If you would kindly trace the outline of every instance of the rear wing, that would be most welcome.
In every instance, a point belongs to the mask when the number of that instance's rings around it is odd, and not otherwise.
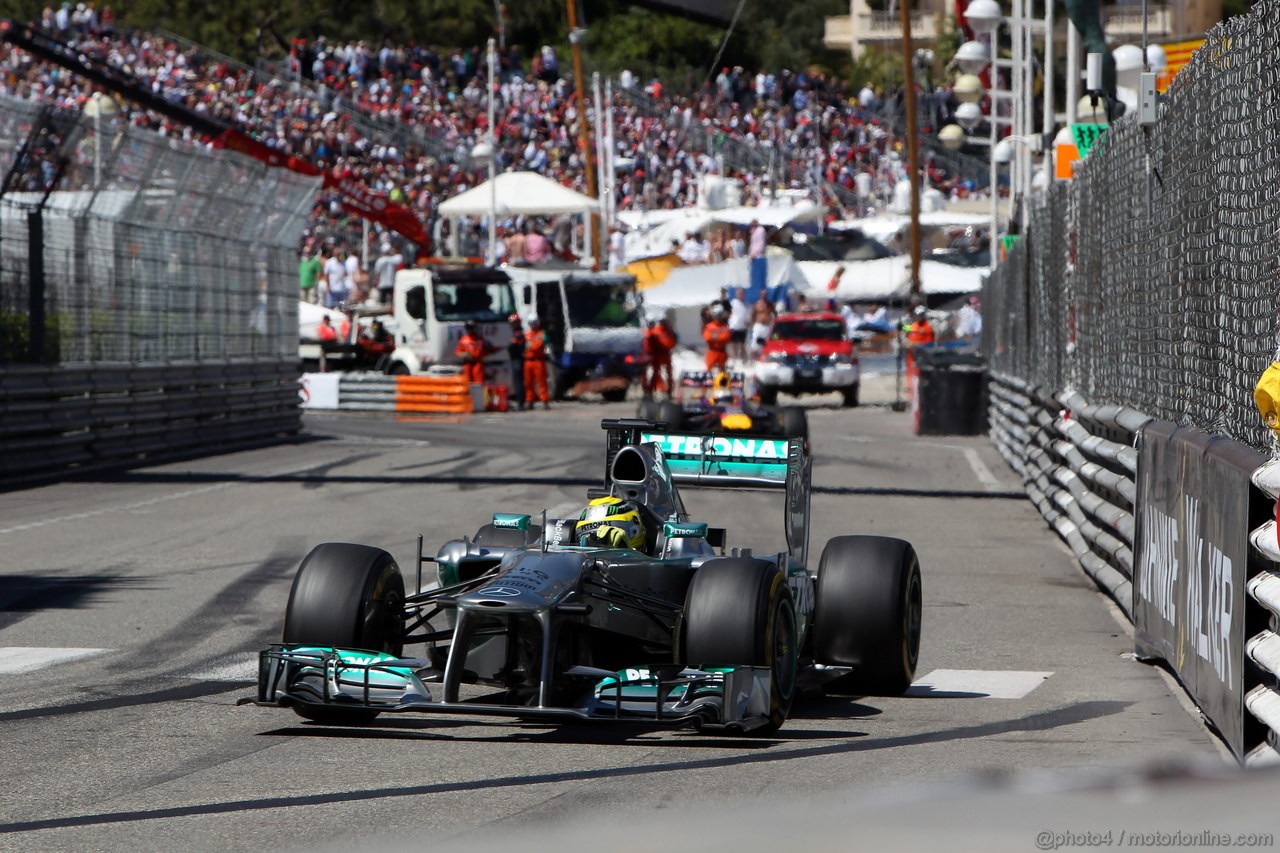
[[[806,451],[804,439],[744,434],[698,434],[668,431],[664,425],[643,419],[603,419],[601,425],[607,433],[605,490],[612,488],[613,459],[621,448],[633,445],[650,445],[656,448],[655,456],[663,462],[672,482],[679,485],[706,488],[774,490],[785,493],[785,527],[790,554],[803,565],[807,552],[810,505],[812,460]]]
[[[680,375],[679,384],[684,387],[708,388],[713,386],[717,373],[712,371],[683,371]],[[729,372],[730,387],[741,389],[745,381],[745,376],[741,371]]]

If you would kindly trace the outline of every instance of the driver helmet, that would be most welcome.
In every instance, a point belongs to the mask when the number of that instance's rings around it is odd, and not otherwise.
[[[626,548],[643,551],[646,538],[646,532],[637,503],[612,496],[593,499],[582,512],[575,528],[575,539],[579,545]]]
[[[521,327],[521,319],[518,313],[513,313],[509,315],[508,320],[509,324],[514,327]]]
[[[721,371],[714,377],[712,386],[714,399],[718,401],[728,401],[733,399],[732,382],[731,377],[727,372]]]

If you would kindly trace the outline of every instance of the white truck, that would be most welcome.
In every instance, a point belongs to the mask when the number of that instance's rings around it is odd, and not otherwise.
[[[596,392],[608,401],[623,401],[632,382],[642,375],[643,306],[632,274],[596,272],[578,267],[507,267],[521,315],[526,322],[534,316],[540,320],[549,352],[549,390],[556,399]]]
[[[484,362],[487,383],[511,386],[511,368],[508,348],[512,335],[508,317],[517,310],[509,277],[503,270],[463,263],[439,263],[397,271],[391,307],[352,306],[347,312],[303,304],[300,308],[300,356],[306,370],[319,363],[321,349],[315,330],[323,313],[328,313],[336,330],[346,320],[350,330],[344,339],[325,348],[326,369],[368,369],[396,375],[445,375],[457,373],[461,362],[454,352],[468,322],[475,322],[492,351]],[[371,334],[375,321],[386,331],[386,341],[374,341]]]

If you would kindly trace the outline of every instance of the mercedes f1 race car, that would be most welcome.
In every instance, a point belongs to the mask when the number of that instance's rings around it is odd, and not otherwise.
[[[741,372],[686,371],[681,374],[674,399],[665,401],[643,400],[638,405],[637,417],[665,424],[670,430],[702,433],[753,434],[808,438],[807,416],[803,407],[781,407],[760,405],[747,390],[747,380]]]
[[[415,591],[406,594],[405,578],[389,552],[362,544],[328,543],[315,546],[296,573],[285,613],[282,642],[261,652],[257,695],[239,702],[290,709],[323,724],[366,725],[383,713],[417,712],[570,721],[625,721],[743,733],[770,733],[785,723],[802,682],[857,695],[902,693],[913,680],[921,634],[921,575],[916,553],[907,541],[877,536],[837,536],[825,545],[815,571],[807,569],[811,462],[799,439],[681,434],[640,419],[604,420],[607,439],[605,480],[580,518],[534,520],[529,513],[499,512],[473,536],[450,541],[428,557],[419,538]],[[782,496],[785,544],[772,554],[725,548],[726,531],[688,516],[679,487],[771,490]],[[424,589],[423,566],[434,566],[437,585]]]

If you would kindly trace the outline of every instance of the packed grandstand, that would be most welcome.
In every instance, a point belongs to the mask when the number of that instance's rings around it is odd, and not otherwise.
[[[254,69],[170,34],[122,29],[90,11],[64,18],[50,8],[38,24],[83,54],[132,73],[155,94],[234,126],[274,149],[295,155],[409,206],[428,227],[438,203],[483,181],[488,172],[468,156],[487,129],[487,72],[483,48],[442,49],[410,44],[372,48],[364,43],[294,42],[288,58]],[[834,220],[865,214],[891,197],[895,183],[906,179],[899,135],[891,118],[895,98],[847,91],[843,82],[823,75],[724,68],[700,90],[680,93],[658,80],[642,81],[626,70],[614,79],[612,111],[618,173],[614,189],[615,210],[682,208],[694,203],[700,176],[721,171],[742,181],[744,204],[752,204],[780,185],[807,190]],[[536,171],[580,191],[588,186],[576,128],[578,117],[567,67],[548,46],[526,59],[514,46],[500,54],[494,87],[498,168]],[[0,43],[0,94],[82,110],[94,86],[60,68],[39,61],[15,47]],[[320,195],[302,249],[332,240],[365,247],[368,254],[387,239],[378,227],[363,231],[348,219],[335,192]],[[986,191],[955,169],[925,156],[925,172],[930,184],[953,197]],[[193,129],[128,103],[111,118],[187,139],[199,136]],[[765,169],[723,156],[732,147],[776,152]],[[945,114],[949,100],[944,91],[936,100]],[[478,245],[484,234],[476,222],[472,244]]]

